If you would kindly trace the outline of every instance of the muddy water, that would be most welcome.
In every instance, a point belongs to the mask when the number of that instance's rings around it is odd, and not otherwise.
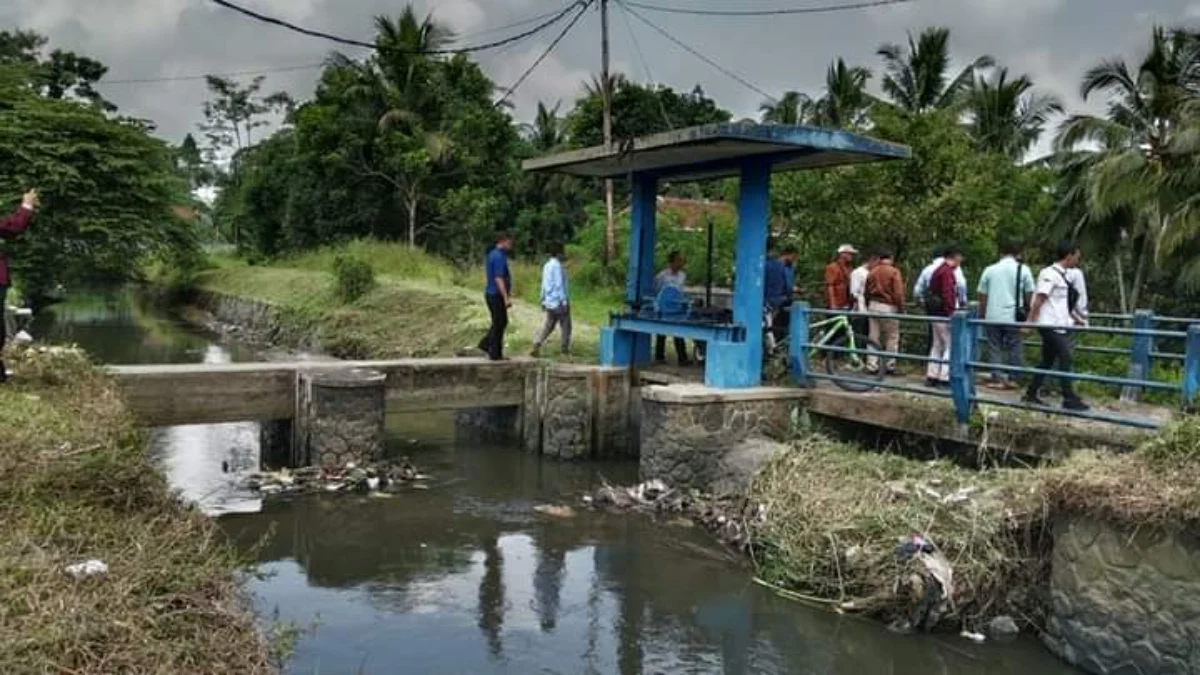
[[[1031,640],[1009,645],[975,645],[955,636],[919,637],[893,635],[877,625],[784,601],[753,585],[745,567],[702,533],[681,524],[652,523],[642,518],[581,513],[565,518],[538,515],[535,505],[567,502],[602,479],[631,482],[637,472],[633,464],[564,464],[540,461],[515,449],[459,439],[448,415],[397,416],[390,418],[390,453],[407,455],[432,477],[427,490],[412,490],[392,498],[318,497],[264,503],[236,487],[236,473],[252,470],[257,459],[257,431],[252,424],[181,427],[154,431],[153,443],[173,484],[215,516],[233,539],[258,559],[260,575],[247,582],[265,622],[277,617],[305,630],[287,670],[292,673],[547,673],[745,673],[835,675],[1055,675],[1073,673]],[[38,319],[34,336],[79,344],[107,363],[217,362],[253,358],[249,353],[227,347],[123,296],[79,298]]]

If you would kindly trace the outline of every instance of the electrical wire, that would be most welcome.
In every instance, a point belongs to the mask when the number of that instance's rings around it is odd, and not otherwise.
[[[629,18],[628,10],[624,6],[620,6],[623,19],[636,53],[641,63],[646,74],[648,84],[653,86],[655,82],[647,59],[646,59]],[[661,97],[655,94],[655,99],[658,105],[659,110],[668,129],[673,131],[675,128],[667,112]]]
[[[676,38],[664,29],[630,8],[631,3],[620,0],[615,0],[620,6],[631,15],[679,47],[690,53],[745,87],[759,94],[769,101],[776,102],[776,98],[761,88],[755,85],[742,76],[724,67],[698,50]]]
[[[548,19],[528,30],[503,39],[477,45],[453,48],[425,50],[395,50],[400,53],[419,55],[448,55],[474,53],[505,46],[532,36],[560,21],[574,9],[582,5],[589,5],[591,0],[577,0]],[[284,28],[301,34],[326,40],[345,45],[370,49],[378,49],[376,44],[342,37],[320,31],[310,29],[236,5],[228,0],[211,0],[213,3],[259,21]]]
[[[168,76],[149,78],[141,78],[110,80],[101,80],[97,85],[117,85],[158,83],[182,81],[194,81],[205,80],[209,77],[231,78],[237,77],[318,69],[324,67],[324,63],[311,64],[270,68],[223,73],[216,73],[196,75]]]
[[[647,4],[639,2],[625,2],[630,6],[649,11],[677,14],[708,16],[743,17],[831,13],[889,6],[910,3],[916,0],[869,0],[861,2],[798,8],[784,8],[753,10],[716,10],[694,9]]]
[[[549,55],[575,26],[595,0],[585,0],[576,4],[580,6],[578,11],[567,25],[542,53],[538,57],[505,92],[493,105],[498,107],[505,103],[511,96],[525,81],[532,73]]]
[[[527,25],[543,20],[558,14],[560,10],[554,10],[533,16],[504,25],[491,28],[487,28],[456,35],[456,39],[472,38],[497,33]]]

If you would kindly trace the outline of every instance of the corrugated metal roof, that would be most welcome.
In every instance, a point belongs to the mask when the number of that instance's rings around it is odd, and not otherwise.
[[[621,177],[631,173],[651,173],[661,178],[676,181],[712,179],[739,175],[741,164],[751,160],[767,161],[775,172],[821,168],[857,163],[910,158],[911,153],[908,147],[844,131],[807,126],[742,123],[708,125],[662,133],[614,144],[614,148],[595,147],[527,160],[523,164],[524,170],[539,172],[560,172],[586,177],[606,178]]]

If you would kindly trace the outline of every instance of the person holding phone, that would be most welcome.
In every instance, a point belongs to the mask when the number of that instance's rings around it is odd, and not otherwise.
[[[0,239],[6,240],[14,238],[24,233],[32,221],[34,213],[39,205],[39,197],[37,189],[29,189],[24,195],[20,206],[15,212],[8,216],[0,219]],[[2,357],[7,335],[7,323],[5,319],[8,289],[11,283],[8,261],[2,248],[0,251],[0,384],[7,380],[7,372]]]

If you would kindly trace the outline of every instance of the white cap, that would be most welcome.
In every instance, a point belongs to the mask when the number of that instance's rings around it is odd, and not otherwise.
[[[838,248],[837,253],[841,254],[845,253],[858,254],[859,252],[855,247],[849,244],[843,244]]]

